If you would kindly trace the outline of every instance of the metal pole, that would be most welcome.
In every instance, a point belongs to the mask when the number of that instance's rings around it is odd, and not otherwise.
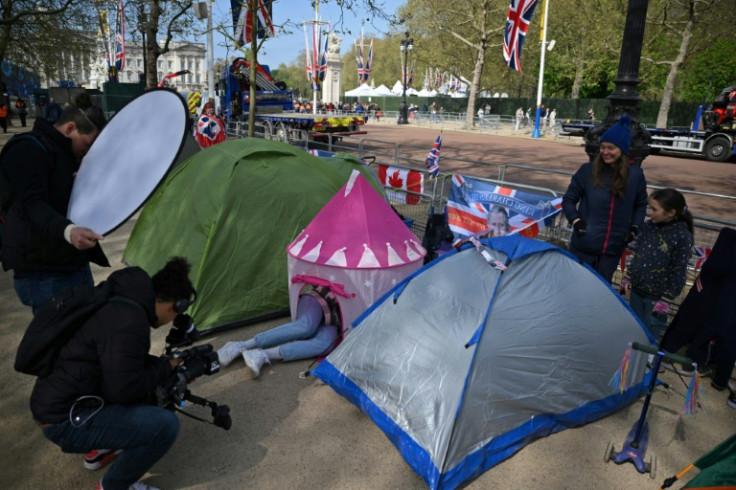
[[[538,86],[537,95],[537,104],[535,122],[535,126],[532,134],[532,138],[539,138],[541,135],[539,128],[541,112],[541,106],[543,90],[544,70],[546,46],[547,25],[548,13],[548,6],[549,0],[545,0],[543,18],[542,40],[541,47],[540,65]]]
[[[405,39],[401,41],[401,50],[404,56],[403,62],[402,85],[402,101],[399,110],[399,117],[397,123],[400,124],[408,124],[408,108],[406,98],[406,93],[408,61],[408,56],[409,46],[413,43],[409,38],[409,32],[405,32]]]
[[[207,6],[207,43],[208,83],[208,98],[214,101],[215,97],[214,84],[214,44],[213,37],[212,14],[212,0],[206,0]]]
[[[639,75],[639,70],[648,4],[648,0],[629,0],[621,49],[617,76],[614,80],[615,84],[615,89],[608,97],[610,104],[607,116],[602,123],[590,129],[585,136],[585,150],[592,161],[599,152],[600,144],[600,138],[605,131],[615,123],[622,114],[627,113],[632,119],[631,128],[632,136],[630,154],[632,163],[639,166],[649,153],[649,144],[651,140],[651,136],[644,126],[636,119],[638,112],[638,102],[641,98],[637,91],[637,86],[640,82]]]

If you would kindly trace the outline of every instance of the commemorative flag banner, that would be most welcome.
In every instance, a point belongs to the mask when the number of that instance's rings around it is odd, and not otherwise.
[[[256,10],[257,24],[255,30],[258,38],[271,37],[275,35],[274,27],[272,21],[272,0],[267,0],[267,7],[263,0],[231,0],[231,8],[234,25],[234,36],[238,45],[244,45],[253,42],[252,14],[249,8],[249,5]]]
[[[503,54],[506,64],[511,68],[518,71],[522,71],[520,61],[521,51],[532,16],[538,0],[511,0],[508,11],[504,34],[504,41]]]
[[[421,200],[421,196],[404,192],[408,191],[420,194],[424,192],[424,180],[422,172],[403,168],[394,167],[386,165],[379,165],[378,177],[382,185],[391,187],[397,191],[386,190],[386,193],[391,201],[415,205],[419,204]]]
[[[696,259],[694,266],[695,270],[700,270],[710,255],[713,247],[700,246],[693,247]]]
[[[452,177],[452,184],[447,205],[448,224],[456,239],[471,236],[483,236],[489,233],[490,223],[495,219],[500,218],[501,224],[506,224],[503,232],[494,234],[493,237],[517,233],[530,238],[535,236],[544,228],[552,225],[556,215],[560,213],[562,208],[562,198],[534,193],[497,185],[493,183],[457,174]]]
[[[430,178],[436,178],[439,172],[439,165],[441,148],[442,138],[442,133],[437,138],[431,150],[430,151],[426,160],[426,164],[427,172],[430,174]]]
[[[119,73],[125,69],[125,19],[122,0],[116,13],[117,21],[115,44],[116,45],[115,52],[115,63],[116,71]]]

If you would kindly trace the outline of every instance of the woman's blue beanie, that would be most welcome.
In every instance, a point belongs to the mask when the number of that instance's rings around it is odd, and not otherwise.
[[[614,125],[604,132],[600,139],[600,143],[609,142],[621,149],[622,153],[626,155],[629,155],[631,141],[631,132],[630,127],[631,119],[627,114],[623,114]]]

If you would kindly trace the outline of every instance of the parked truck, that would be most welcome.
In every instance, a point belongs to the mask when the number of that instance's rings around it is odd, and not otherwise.
[[[711,161],[723,162],[736,154],[736,146],[734,142],[736,135],[736,85],[725,88],[717,97],[711,105],[699,107],[690,129],[647,128],[652,138],[650,145],[651,153],[656,154],[661,150],[693,154],[702,156]],[[584,136],[588,129],[594,127],[592,123],[585,122],[577,123],[568,121],[561,124],[563,132],[569,135],[578,136]]]
[[[260,126],[266,138],[284,141],[302,141],[324,139],[330,136],[336,139],[355,134],[367,134],[362,130],[365,120],[364,116],[333,114],[308,114],[294,111],[293,91],[287,90],[285,83],[275,81],[267,65],[258,65],[256,72],[256,92],[255,109],[256,127]],[[250,97],[250,62],[242,58],[237,58],[228,66],[223,69],[216,88],[216,92],[220,99],[220,107],[228,123],[239,121],[247,122],[251,104]]]

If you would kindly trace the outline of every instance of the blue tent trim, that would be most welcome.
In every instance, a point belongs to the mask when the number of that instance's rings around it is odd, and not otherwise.
[[[384,433],[418,475],[422,476],[430,488],[436,488],[436,483],[439,479],[439,472],[426,451],[412,439],[392,420],[379,408],[372,401],[365,393],[331,364],[328,360],[323,360],[311,373],[330,386],[339,394],[360,408]]]
[[[469,455],[458,465],[450,471],[442,475],[439,485],[433,488],[453,488],[480,476],[488,470],[511,456],[534,440],[542,438],[565,429],[581,426],[604,417],[635,401],[645,393],[654,373],[648,372],[640,383],[631,387],[622,394],[618,393],[597,401],[589,403],[564,414],[545,414],[534,417],[524,424],[494,439],[475,452]]]
[[[617,393],[600,400],[584,405],[564,414],[544,414],[534,417],[524,424],[497,437],[475,452],[469,455],[458,465],[446,473],[441,474],[439,469],[433,464],[428,454],[380,409],[372,402],[368,396],[349,379],[336,369],[329,361],[325,360],[311,373],[333,388],[336,392],[361,409],[386,435],[412,469],[423,478],[431,489],[451,489],[480,476],[486,471],[514,454],[532,441],[566,429],[583,425],[608,415],[633,402],[645,393],[654,373],[650,372],[646,374],[641,382],[631,387],[621,394]]]

